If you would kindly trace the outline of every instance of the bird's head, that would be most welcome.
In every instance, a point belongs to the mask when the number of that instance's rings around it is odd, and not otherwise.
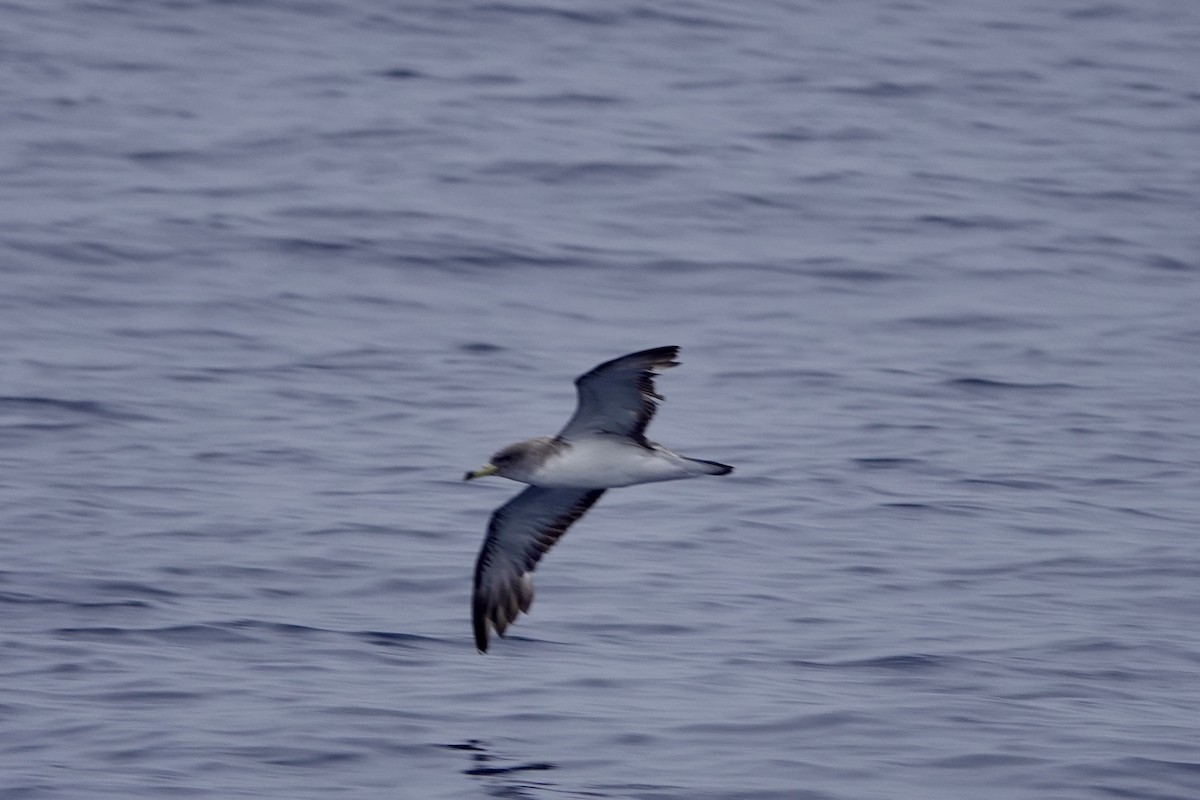
[[[464,475],[464,480],[468,480],[495,475],[503,477],[510,477],[506,473],[523,460],[526,442],[510,445],[496,452],[484,466],[474,471],[469,471]]]
[[[468,480],[495,475],[527,483],[530,475],[543,460],[554,444],[550,437],[541,437],[536,439],[515,443],[497,451],[483,467],[465,474],[464,480]]]

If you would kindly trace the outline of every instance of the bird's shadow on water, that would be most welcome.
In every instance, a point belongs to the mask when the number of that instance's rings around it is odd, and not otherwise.
[[[494,755],[486,742],[470,738],[466,742],[442,745],[447,749],[459,751],[468,754],[470,764],[461,772],[482,782],[489,797],[502,798],[533,798],[542,792],[564,793],[563,789],[551,782],[530,780],[527,773],[539,773],[557,769],[557,765],[549,762],[535,761],[522,762],[507,756]],[[593,792],[570,792],[570,796],[587,797],[604,797],[605,795]]]

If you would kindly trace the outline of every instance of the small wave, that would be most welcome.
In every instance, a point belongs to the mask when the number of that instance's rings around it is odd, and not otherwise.
[[[903,83],[896,81],[883,80],[870,83],[836,86],[830,87],[829,91],[845,94],[859,95],[876,98],[902,98],[916,96],[928,93],[935,89],[932,85],[921,83]]]
[[[296,767],[321,767],[336,764],[362,760],[363,756],[358,753],[339,752],[301,749],[289,749],[279,748],[278,755],[264,754],[261,760],[265,763],[279,766]]]
[[[1044,329],[1050,326],[1045,323],[1036,323],[1027,318],[1008,316],[966,313],[962,314],[931,315],[910,317],[899,320],[900,324],[926,328],[940,328],[997,331],[1038,329]]]
[[[977,377],[963,377],[944,381],[944,385],[968,390],[989,391],[1054,391],[1071,390],[1080,388],[1072,384],[1055,382],[1037,383],[1025,383]]]
[[[865,469],[889,469],[914,467],[926,463],[919,459],[904,457],[863,457],[853,459],[853,463]]]
[[[553,185],[587,183],[622,183],[649,179],[670,171],[678,170],[676,166],[663,163],[633,163],[590,161],[563,163],[518,160],[499,162],[482,170],[484,174],[503,177],[516,177]]]
[[[612,25],[620,22],[620,15],[615,12],[588,11],[572,8],[560,8],[546,5],[495,2],[485,3],[475,7],[475,14],[493,14],[532,17],[541,16],[563,21],[591,25]]]
[[[24,410],[36,412],[60,412],[69,414],[89,416],[103,419],[116,420],[143,419],[141,415],[123,411],[101,402],[89,400],[72,400],[43,396],[0,396],[0,412],[7,410],[19,411]]]
[[[1029,227],[1035,223],[1031,220],[1011,219],[984,215],[966,216],[927,214],[915,217],[914,222],[925,225],[934,225],[947,228],[960,229],[972,229],[998,231],[1011,231]]]
[[[491,354],[500,352],[504,352],[507,348],[491,343],[474,341],[476,342],[469,342],[459,345],[459,349],[465,352],[476,354]]]
[[[426,74],[417,69],[404,67],[395,67],[382,70],[375,73],[378,77],[382,77],[395,80],[408,80],[427,77]]]
[[[135,600],[94,601],[87,602],[35,595],[26,593],[14,592],[0,592],[0,604],[61,606],[80,609],[125,608],[147,608],[151,605],[145,601]]]
[[[412,647],[418,643],[436,642],[441,641],[432,637],[414,634],[384,631],[362,631],[351,634],[356,638],[373,645],[389,647]]]
[[[493,775],[502,775],[526,771],[538,771],[555,769],[556,765],[546,762],[534,762],[532,763],[503,767],[477,767],[464,770],[464,774],[478,776]]]
[[[873,657],[873,658],[838,661],[818,661],[800,660],[789,662],[794,665],[808,668],[825,669],[877,669],[910,672],[944,668],[962,660],[957,657],[917,653]]]
[[[1048,482],[1017,478],[965,478],[958,481],[959,484],[970,485],[991,486],[1014,489],[1027,490],[1046,490],[1056,488],[1054,484]]]
[[[55,634],[65,638],[93,641],[116,641],[123,640],[145,642],[195,643],[209,645],[219,643],[231,644],[254,641],[253,637],[240,634],[220,625],[206,624],[188,624],[155,628],[132,628],[112,626],[94,626],[64,627],[55,629]]]
[[[1187,261],[1164,255],[1157,254],[1146,257],[1145,263],[1152,268],[1172,272],[1192,272],[1200,270],[1200,261]]]
[[[1029,756],[1014,755],[1007,753],[973,753],[936,759],[930,762],[930,766],[951,769],[976,770],[997,767],[1028,767],[1046,763],[1048,760]]]
[[[557,92],[548,94],[528,95],[508,95],[501,98],[508,102],[552,106],[557,108],[578,107],[612,106],[624,102],[623,98],[613,95],[576,92]]]

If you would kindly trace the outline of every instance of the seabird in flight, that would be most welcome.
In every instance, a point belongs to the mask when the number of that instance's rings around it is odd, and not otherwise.
[[[501,636],[521,612],[527,612],[535,595],[531,575],[541,557],[609,488],[710,475],[726,475],[734,469],[726,464],[684,457],[647,440],[644,433],[662,397],[656,393],[653,380],[657,372],[676,365],[677,346],[667,346],[637,352],[603,363],[576,379],[578,402],[573,416],[556,436],[534,438],[501,448],[483,468],[467,473],[464,480],[497,475],[529,485],[526,489],[493,512],[475,568],[472,613],[475,643],[480,652],[487,652],[490,629]]]

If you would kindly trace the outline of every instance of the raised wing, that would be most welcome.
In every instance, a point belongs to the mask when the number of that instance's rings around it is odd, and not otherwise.
[[[534,596],[531,574],[543,554],[549,550],[575,521],[581,517],[601,496],[605,490],[546,488],[530,486],[493,513],[475,568],[472,615],[476,647],[482,652],[487,652],[489,628],[501,636],[521,612],[527,612]]]
[[[557,436],[566,440],[604,433],[627,436],[644,446],[648,444],[643,434],[662,397],[656,393],[653,378],[658,371],[678,364],[674,359],[680,349],[676,346],[666,346],[633,353],[604,363],[576,379],[578,402],[574,414]]]

